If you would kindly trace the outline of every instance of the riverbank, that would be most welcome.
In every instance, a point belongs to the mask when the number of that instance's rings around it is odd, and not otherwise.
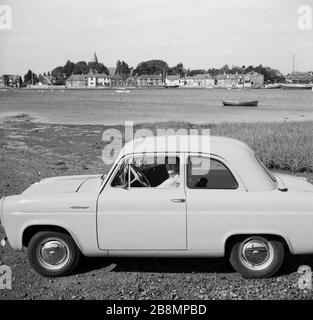
[[[296,173],[313,173],[313,143],[313,121],[304,121],[300,123],[295,121],[274,123],[242,123],[196,124],[185,122],[168,121],[166,122],[144,123],[134,124],[133,130],[135,135],[138,130],[147,129],[154,134],[190,134],[190,130],[196,130],[200,133],[209,129],[211,135],[228,137],[238,139],[248,144],[268,168],[276,170],[287,170]],[[60,150],[63,157],[68,157],[67,150],[77,150],[77,160],[84,160],[101,161],[101,153],[106,144],[102,139],[103,132],[107,130],[118,129],[124,140],[125,126],[121,125],[104,126],[98,125],[67,125],[40,123],[38,118],[33,118],[28,114],[22,113],[12,115],[8,114],[0,119],[0,129],[2,133],[1,144],[10,150],[30,152],[32,155],[40,146],[40,150],[44,155],[47,147],[57,158],[57,151]],[[57,145],[57,141],[62,141],[57,150],[49,148]],[[97,170],[101,168],[102,163],[98,163],[93,169]],[[80,152],[84,153],[86,157],[80,158]],[[36,148],[32,146],[37,143]]]
[[[202,89],[205,90],[215,89],[226,90],[246,90],[269,89],[267,86],[251,87],[221,86],[217,85],[213,86],[180,86],[166,87],[165,85],[143,86],[127,86],[123,87],[117,86],[71,86],[69,87],[65,85],[43,85],[41,86],[33,85],[28,87],[22,87],[18,88],[6,87],[0,88],[0,89],[5,90],[118,90],[122,89],[133,90],[158,90],[162,89],[173,90],[189,90],[187,89],[198,90]],[[312,86],[308,85],[307,87],[292,87],[287,85],[274,89],[277,90],[313,90]]]
[[[0,263],[8,265],[12,268],[12,290],[0,290],[0,299],[155,299],[313,299],[312,293],[300,290],[297,285],[299,277],[297,271],[299,266],[304,264],[313,267],[313,256],[288,257],[280,273],[272,279],[246,280],[232,270],[228,263],[222,259],[138,259],[132,258],[84,259],[74,274],[68,277],[54,279],[44,278],[35,273],[28,264],[25,253],[13,252],[8,245],[4,248],[0,248]],[[30,184],[46,177],[63,175],[100,173],[109,168],[103,164],[101,157],[105,144],[102,140],[103,131],[109,127],[97,125],[63,125],[36,123],[27,115],[21,114],[4,120],[0,124],[0,197],[21,193]],[[152,130],[173,128],[178,129],[210,128],[212,134],[236,137],[248,143],[269,166],[278,169],[288,169],[285,173],[305,176],[313,183],[312,163],[312,148],[313,122],[275,124],[277,123],[239,124],[216,124],[198,125],[181,122],[168,122],[136,125],[135,129],[147,128]],[[123,126],[114,126],[118,129],[124,130]],[[4,235],[0,226],[0,238]]]
[[[123,87],[117,86],[99,86],[93,87],[89,86],[76,86],[68,87],[64,85],[54,86],[34,86],[29,87],[13,88],[9,88],[12,90],[75,90],[73,91],[82,90],[105,90],[103,91],[111,90],[115,91],[116,90],[169,90],[208,90],[212,89],[237,90],[249,90],[262,89],[260,88],[235,88],[215,86],[214,87],[200,86],[181,86],[173,88],[167,88],[162,85],[158,86],[141,86],[143,87],[135,86],[137,87],[131,86],[127,86]]]

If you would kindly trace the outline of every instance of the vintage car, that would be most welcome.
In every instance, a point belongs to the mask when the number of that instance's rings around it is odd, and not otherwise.
[[[0,219],[11,247],[20,252],[25,246],[30,264],[40,274],[46,276],[59,276],[71,273],[76,266],[81,254],[88,257],[96,256],[117,257],[227,257],[234,269],[247,278],[257,278],[270,277],[279,270],[286,252],[293,254],[313,254],[313,186],[306,179],[283,174],[270,173],[247,145],[237,140],[222,137],[202,136],[201,149],[197,143],[190,143],[189,136],[171,136],[172,140],[165,144],[164,137],[148,137],[134,140],[124,146],[112,167],[106,174],[57,177],[44,179],[33,184],[21,194],[2,198],[0,202]]]

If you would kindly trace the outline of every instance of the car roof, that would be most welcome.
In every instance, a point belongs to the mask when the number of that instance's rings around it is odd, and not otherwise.
[[[189,153],[202,153],[214,155],[224,159],[234,169],[235,169],[242,180],[247,190],[252,191],[259,191],[272,190],[277,187],[257,160],[253,151],[248,145],[241,141],[231,138],[219,136],[201,135],[169,135],[167,136],[146,137],[129,141],[122,149],[118,158],[128,154],[139,153],[174,153],[178,152]]]

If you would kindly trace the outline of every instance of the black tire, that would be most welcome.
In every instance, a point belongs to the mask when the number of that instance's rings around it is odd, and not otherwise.
[[[58,277],[68,275],[74,270],[78,263],[80,255],[80,252],[76,244],[70,235],[65,233],[52,231],[42,231],[35,234],[31,239],[28,246],[27,255],[30,264],[35,271],[40,274],[47,277]]]
[[[278,239],[274,237],[256,236],[252,235],[236,239],[232,244],[229,260],[233,268],[245,278],[267,278],[273,276],[280,268],[284,259],[284,247],[282,242]],[[255,248],[254,244],[259,245]]]

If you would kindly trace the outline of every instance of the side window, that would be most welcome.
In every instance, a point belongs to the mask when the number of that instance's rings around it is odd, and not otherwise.
[[[217,160],[206,157],[196,156],[192,156],[188,158],[187,173],[187,187],[194,189],[238,189],[238,184],[236,180],[230,170],[221,162]]]
[[[111,186],[116,187],[128,187],[135,188],[139,187],[158,188],[174,188],[180,186],[180,164],[178,156],[159,155],[153,156],[142,154],[144,155],[139,155],[125,161],[120,167],[113,180]]]

